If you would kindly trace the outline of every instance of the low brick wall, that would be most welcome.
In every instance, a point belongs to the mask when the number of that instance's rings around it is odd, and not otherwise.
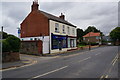
[[[42,54],[42,41],[38,40],[40,41],[21,41],[21,44],[20,53],[25,54],[29,54],[38,55]]]
[[[2,53],[2,62],[10,62],[19,61],[20,59],[20,57],[19,52],[15,52],[11,53],[7,52],[6,53]]]

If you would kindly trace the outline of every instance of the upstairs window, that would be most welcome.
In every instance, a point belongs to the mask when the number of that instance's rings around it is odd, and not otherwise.
[[[63,24],[63,32],[65,35],[65,26]]]
[[[68,34],[70,34],[70,28],[68,27],[67,26]]]
[[[75,31],[73,27],[72,32],[74,36],[75,32]]]
[[[98,35],[97,37],[96,35],[96,39],[99,39]]]
[[[59,33],[59,24],[57,23],[55,23],[55,32]]]

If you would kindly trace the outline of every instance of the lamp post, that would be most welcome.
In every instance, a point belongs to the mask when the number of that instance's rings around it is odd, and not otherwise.
[[[0,64],[2,64],[2,45],[3,33],[3,25],[1,28],[1,37],[0,42],[1,44],[0,47],[1,45],[0,49],[1,47],[0,54],[0,60],[1,60]],[[0,67],[2,67],[1,65]]]
[[[3,25],[1,28],[1,55],[2,53],[2,45],[3,33]]]

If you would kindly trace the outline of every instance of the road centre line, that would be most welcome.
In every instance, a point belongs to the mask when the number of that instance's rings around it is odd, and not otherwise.
[[[117,60],[116,58],[112,65],[114,66]]]
[[[106,75],[105,78],[108,78],[108,75]]]
[[[89,58],[86,58],[82,60],[81,60],[77,62],[81,62],[89,59],[92,57],[87,57]]]
[[[108,75],[102,75],[100,78],[100,80],[105,79],[103,78],[108,78]]]
[[[114,67],[114,65],[116,62],[118,58],[118,53],[112,61],[111,63]]]
[[[27,80],[31,80],[37,78],[50,74],[58,71],[68,67],[69,66],[65,66],[63,67],[62,67],[58,69],[56,69],[52,71],[39,75],[34,77],[30,79]]]
[[[96,56],[102,53],[97,53],[99,54],[95,54]]]

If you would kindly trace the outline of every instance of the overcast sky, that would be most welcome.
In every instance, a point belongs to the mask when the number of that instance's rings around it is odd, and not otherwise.
[[[41,1],[41,3],[39,0],[39,10],[41,10],[52,14],[56,16],[60,16],[61,11],[65,16],[65,19],[75,25],[79,28],[84,30],[89,26],[94,26],[98,29],[102,31],[103,33],[107,35],[112,29],[118,26],[118,2],[113,2],[114,0],[112,1],[101,2],[93,1],[90,2],[86,1],[83,2],[79,1],[76,2],[70,1],[65,2],[67,1],[56,2],[52,1],[48,2]],[[28,2],[10,2],[6,1],[8,2],[0,2],[0,19],[0,26],[4,25],[4,31],[8,33],[13,34],[17,36],[17,27],[20,27],[20,24],[30,12],[31,10],[32,1]]]

